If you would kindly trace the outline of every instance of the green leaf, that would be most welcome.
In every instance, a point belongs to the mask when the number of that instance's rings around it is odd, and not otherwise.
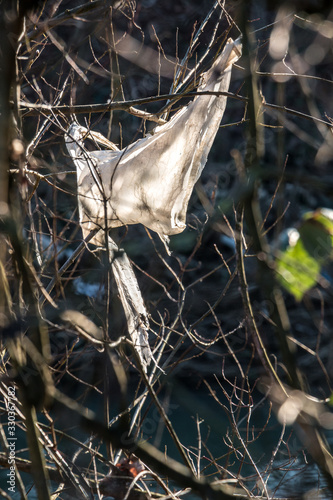
[[[283,287],[299,301],[303,298],[304,294],[316,284],[321,266],[317,259],[310,255],[305,247],[301,238],[300,237],[293,246],[288,246],[286,250],[278,256],[276,269],[277,277]]]
[[[307,291],[316,285],[322,267],[333,256],[333,210],[322,208],[315,211],[306,213],[300,226],[298,231],[294,229],[288,231],[288,244],[285,250],[280,251],[277,261],[276,270],[278,279],[282,286],[293,295],[297,300],[301,300]]]

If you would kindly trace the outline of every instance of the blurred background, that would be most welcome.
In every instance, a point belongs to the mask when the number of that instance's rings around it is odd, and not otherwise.
[[[330,450],[333,424],[330,404],[333,364],[332,323],[333,146],[332,71],[333,10],[326,1],[254,2],[201,0],[88,2],[59,0],[36,3],[26,15],[17,41],[10,100],[12,111],[6,118],[10,136],[9,203],[25,261],[30,269],[31,297],[27,298],[26,279],[15,259],[17,249],[10,234],[2,239],[3,322],[1,426],[7,435],[8,381],[17,368],[7,350],[8,341],[28,336],[34,322],[30,302],[41,302],[36,314],[47,330],[50,355],[47,363],[56,389],[97,414],[112,428],[116,428],[124,414],[134,435],[181,462],[175,433],[197,477],[240,488],[245,495],[269,498],[331,498],[333,478]],[[130,257],[150,319],[150,345],[160,366],[148,369],[149,383],[175,432],[170,433],[124,338],[127,334],[125,318],[106,256],[91,246],[76,256],[74,252],[82,241],[77,208],[75,167],[65,148],[64,135],[72,120],[106,137],[121,149],[149,133],[157,124],[120,109],[110,110],[108,104],[196,90],[201,73],[209,67],[228,37],[237,38],[243,33],[243,57],[234,65],[227,107],[206,166],[191,196],[184,233],[170,237],[170,256],[156,234],[137,224],[110,232]],[[58,490],[58,498],[123,498],[130,484],[126,474],[120,486],[113,481],[120,464],[133,458],[81,426],[80,415],[55,405],[39,410],[36,419],[52,489]],[[26,438],[26,423],[18,398],[16,412],[17,431],[16,464],[22,483],[13,498],[38,498]],[[168,479],[144,463],[145,472],[128,498],[181,494],[197,499],[198,493]],[[166,99],[134,107],[168,119],[191,99],[183,97],[165,111]],[[85,323],[86,334],[61,314],[70,309],[95,324]],[[112,343],[111,355],[94,342],[95,326]],[[5,480],[8,469],[8,444],[2,436],[1,477]],[[3,17],[9,23],[16,11],[15,5]],[[281,386],[290,389],[288,402],[281,393]],[[49,295],[44,293],[53,278],[56,284]],[[59,270],[70,259],[74,259],[64,274]],[[93,106],[82,111],[79,106]]]

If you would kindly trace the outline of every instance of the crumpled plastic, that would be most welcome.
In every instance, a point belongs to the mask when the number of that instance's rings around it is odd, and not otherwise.
[[[87,129],[74,123],[69,128],[66,137],[66,146],[77,168],[77,183],[80,220],[84,238],[96,227],[109,229],[125,225],[140,223],[163,236],[177,234],[185,229],[187,207],[195,184],[202,172],[225,110],[227,99],[226,95],[200,95],[177,113],[166,123],[156,127],[152,133],[119,151],[86,151],[83,146],[83,139],[87,134]],[[241,45],[239,40],[235,41],[229,39],[220,55],[209,70],[202,75],[198,91],[228,92],[232,66],[241,55]],[[98,245],[103,244],[100,233],[90,241]]]
[[[99,230],[89,242],[99,246],[108,246],[111,265],[125,313],[130,338],[143,370],[147,373],[147,368],[154,359],[149,344],[148,334],[149,328],[148,316],[132,266],[124,251],[119,251],[113,240],[105,233],[110,229],[124,225],[141,223],[159,234],[163,240],[166,236],[182,232],[185,228],[187,207],[195,184],[202,172],[225,110],[227,95],[200,95],[177,113],[166,123],[156,127],[153,133],[137,141],[120,151],[87,151],[84,146],[84,139],[90,134],[87,129],[75,123],[71,124],[65,137],[66,145],[76,167],[79,214],[83,237],[87,238],[92,230]],[[228,92],[232,66],[241,55],[241,42],[229,39],[222,53],[208,71],[202,75],[198,91]]]

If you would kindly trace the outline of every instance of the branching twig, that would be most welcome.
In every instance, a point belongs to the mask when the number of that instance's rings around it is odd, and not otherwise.
[[[37,104],[29,103],[24,101],[20,102],[20,109],[24,116],[24,117],[31,116],[58,114],[66,115],[98,113],[119,110],[125,111],[149,120],[151,116],[154,116],[154,122],[157,118],[155,116],[133,108],[133,106],[147,104],[160,101],[169,100],[177,101],[182,98],[189,98],[204,95],[226,96],[237,100],[246,101],[246,98],[230,92],[199,91],[197,92],[187,92],[176,94],[166,94],[145,98],[101,104],[85,105],[78,105],[74,106],[68,105],[55,106],[51,105]],[[161,123],[165,123],[164,119]]]

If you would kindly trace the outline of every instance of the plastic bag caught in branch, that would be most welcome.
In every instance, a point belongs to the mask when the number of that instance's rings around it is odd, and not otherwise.
[[[120,151],[99,151],[87,152],[82,145],[88,129],[73,123],[70,127],[66,136],[67,149],[72,157],[77,169],[78,196],[81,227],[85,238],[93,228],[109,229],[124,225],[141,223],[163,236],[177,234],[184,230],[188,203],[194,187],[204,167],[225,110],[227,96],[201,95],[196,98],[172,117],[166,124],[156,127],[153,133],[137,141]],[[241,56],[241,45],[239,40],[235,41],[229,39],[222,53],[208,71],[202,75],[198,91],[228,92],[232,66]],[[101,231],[91,242],[97,245],[104,245],[104,237]]]
[[[67,149],[76,166],[79,213],[83,237],[86,238],[92,230],[100,229],[90,242],[98,246],[104,246],[108,242],[110,261],[126,317],[129,335],[145,373],[153,358],[148,339],[149,322],[147,313],[131,263],[124,252],[119,252],[110,235],[106,241],[106,230],[124,225],[140,223],[155,231],[162,237],[182,232],[185,227],[186,213],[188,204],[193,188],[203,169],[225,110],[227,96],[201,95],[196,98],[172,117],[170,121],[156,128],[153,133],[120,151],[87,151],[84,146],[84,139],[90,135],[101,143],[101,137],[74,123],[70,127],[65,137]],[[202,75],[198,91],[228,92],[232,66],[241,55],[241,46],[239,41],[234,42],[229,39],[222,53],[208,71]]]

